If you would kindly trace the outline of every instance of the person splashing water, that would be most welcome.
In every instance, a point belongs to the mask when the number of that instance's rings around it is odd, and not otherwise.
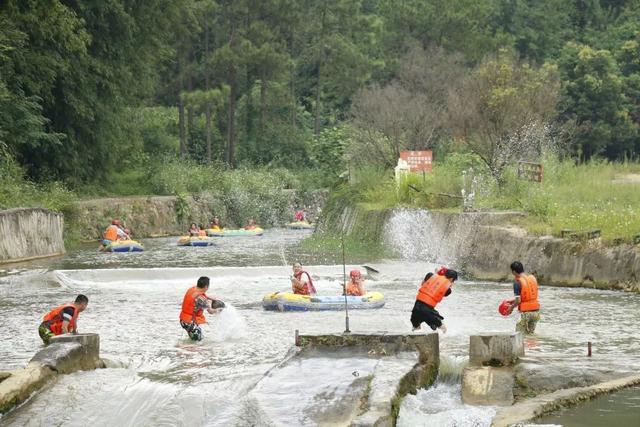
[[[207,323],[204,313],[205,308],[209,314],[217,314],[217,310],[225,307],[225,303],[209,296],[205,293],[209,289],[210,279],[204,275],[198,279],[196,286],[189,288],[186,292],[183,300],[181,312],[179,317],[182,328],[186,330],[190,338],[195,341],[200,341],[203,337],[202,330],[200,325]]]

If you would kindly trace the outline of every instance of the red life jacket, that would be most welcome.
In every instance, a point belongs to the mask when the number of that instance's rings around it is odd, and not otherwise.
[[[296,294],[307,295],[315,294],[317,293],[312,281],[311,277],[309,273],[305,271],[301,271],[293,276],[298,280],[301,280],[302,274],[306,274],[308,279],[308,281],[303,287],[304,290],[302,292],[297,289],[298,288],[294,289],[294,293]]]
[[[65,308],[72,307],[74,308],[74,313],[68,325],[68,331],[76,331],[76,322],[79,315],[79,311],[73,303],[68,303],[60,306],[52,310],[44,316],[43,323],[45,323],[45,327],[49,328],[55,335],[63,335],[62,325],[65,319],[63,317],[63,313],[62,313]]]
[[[540,306],[538,299],[538,284],[536,278],[530,274],[520,274],[516,279],[521,286],[520,293],[520,303],[518,307],[519,311],[522,312],[534,311],[539,310]]]
[[[434,308],[444,298],[445,294],[451,287],[451,282],[443,276],[439,275],[434,275],[422,284],[417,294],[416,299]]]
[[[360,287],[358,283],[353,283],[355,282],[351,281],[347,284],[346,290],[346,294],[350,296],[360,296],[364,295],[364,292],[362,292]]]
[[[185,295],[183,300],[182,307],[180,315],[180,320],[186,323],[192,323],[194,320],[194,311],[196,304],[196,299],[202,295],[206,295],[204,290],[195,286],[188,289]],[[200,308],[195,314],[195,323],[199,325],[205,323],[207,323],[202,308]]]

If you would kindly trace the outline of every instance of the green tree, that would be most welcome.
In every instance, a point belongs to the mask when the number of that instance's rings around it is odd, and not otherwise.
[[[560,60],[560,66],[563,82],[562,94],[559,109],[562,120],[575,122],[577,126],[576,140],[578,153],[586,158],[601,154],[614,158],[621,158],[633,150],[633,142],[637,136],[638,128],[631,118],[631,105],[624,91],[624,82],[617,64],[612,54],[607,50],[597,50],[585,45],[569,42],[565,48]]]

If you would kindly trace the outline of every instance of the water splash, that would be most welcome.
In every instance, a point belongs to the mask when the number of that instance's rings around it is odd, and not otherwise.
[[[244,318],[241,316],[233,305],[226,303],[226,306],[218,315],[210,317],[211,321],[210,322],[214,330],[212,338],[215,342],[219,342],[246,338],[247,334],[247,327]]]
[[[397,423],[398,427],[417,427],[421,426],[428,427],[489,427],[496,412],[495,407],[477,407],[463,404],[460,397],[461,393],[461,388],[460,384],[439,383],[429,389],[422,389],[415,395],[407,395],[402,403]]]
[[[419,209],[399,209],[394,211],[386,226],[385,233],[387,242],[400,256],[403,260],[427,262],[452,266],[459,264],[459,258],[465,248],[468,238],[475,229],[476,221],[473,216],[442,216],[436,217],[427,210]]]

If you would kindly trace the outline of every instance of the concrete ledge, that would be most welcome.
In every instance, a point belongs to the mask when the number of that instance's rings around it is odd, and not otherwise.
[[[480,366],[494,366],[494,367],[515,365],[520,357],[524,355],[524,347],[522,334],[518,332],[512,333],[487,333],[470,336],[469,361],[471,365]]]
[[[465,404],[476,405],[484,405],[507,406],[512,405],[514,400],[513,388],[514,386],[514,373],[511,367],[496,368],[490,367],[469,367],[464,369],[463,374],[462,400]]]
[[[77,335],[65,335],[52,338],[51,344],[36,353],[29,363],[26,368],[0,373],[0,414],[7,412],[17,405],[27,400],[34,392],[38,390],[49,380],[59,374],[65,374],[81,370],[89,370],[105,366],[99,358],[99,334],[79,334]]]
[[[350,426],[394,426],[402,400],[409,393],[415,393],[421,388],[427,387],[433,384],[437,376],[439,368],[439,338],[438,333],[401,335],[382,333],[359,334],[297,335],[296,344],[304,350],[300,355],[321,353],[334,354],[336,350],[350,350],[345,356],[366,353],[366,356],[380,359],[372,373],[368,389],[360,398],[360,407],[351,420]]]
[[[609,381],[591,386],[560,390],[549,394],[539,396],[519,403],[507,408],[499,409],[494,418],[492,423],[492,427],[505,427],[529,421],[568,406],[574,405],[580,402],[588,400],[599,395],[613,392],[621,389],[640,384],[640,375],[634,375],[625,378]]]
[[[419,363],[425,363],[435,356],[439,359],[439,338],[437,333],[403,335],[399,334],[388,334],[384,332],[379,333],[363,334],[337,334],[315,335],[298,335],[296,345],[302,348],[308,348],[331,347],[335,348],[344,347],[359,347],[366,348],[370,354],[385,355],[395,354],[400,352],[413,351],[417,351],[420,356]]]
[[[99,334],[78,334],[76,335],[61,335],[52,338],[49,345],[34,355],[30,362],[38,362],[58,373],[62,374],[74,372],[78,370],[87,370],[94,369],[100,365],[99,352]]]

